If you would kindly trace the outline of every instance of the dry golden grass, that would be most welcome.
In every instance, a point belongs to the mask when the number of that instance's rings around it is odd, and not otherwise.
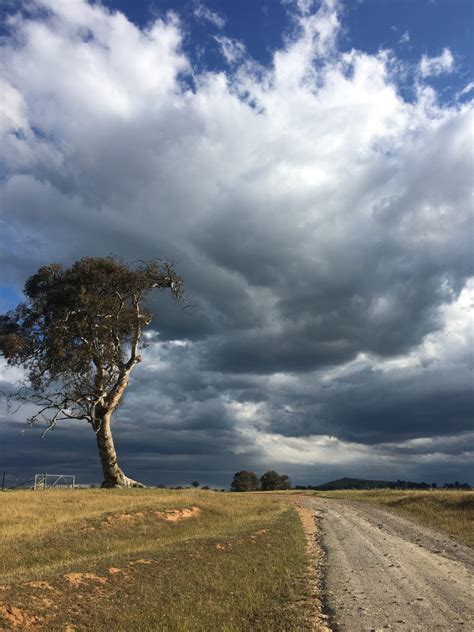
[[[257,630],[264,631],[309,629],[305,604],[308,592],[304,534],[294,510],[283,500],[264,495],[226,494],[201,491],[145,490],[58,490],[46,492],[8,492],[1,495],[0,534],[0,629],[64,631],[100,630],[220,631],[224,632]]]
[[[377,504],[420,523],[440,530],[471,546],[474,546],[474,491],[443,491],[439,490],[427,491],[409,490],[405,491],[391,490],[342,490],[327,492],[314,492],[318,495],[329,498],[349,499]]]

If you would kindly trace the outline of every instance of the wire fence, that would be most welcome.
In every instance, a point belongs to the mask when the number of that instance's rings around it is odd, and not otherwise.
[[[2,472],[1,490],[4,491],[10,489],[34,489],[35,479],[33,478],[25,480],[20,479],[12,475],[7,474],[7,472]]]

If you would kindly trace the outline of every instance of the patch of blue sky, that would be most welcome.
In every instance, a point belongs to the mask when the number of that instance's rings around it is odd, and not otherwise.
[[[342,29],[339,40],[339,47],[342,52],[356,49],[372,54],[380,50],[392,50],[402,68],[397,79],[399,89],[404,98],[410,100],[416,97],[415,85],[421,56],[438,57],[447,47],[453,55],[453,70],[424,78],[427,83],[434,86],[442,103],[467,98],[465,89],[474,79],[473,69],[474,51],[472,40],[474,17],[474,2],[467,0],[348,0],[340,2]],[[242,42],[248,56],[265,66],[271,64],[273,52],[282,46],[284,38],[295,27],[290,18],[296,3],[289,0],[158,0],[153,2],[132,0],[103,0],[103,4],[111,10],[121,11],[135,24],[144,27],[156,16],[164,17],[169,11],[175,12],[182,20],[186,34],[183,47],[197,70],[220,71],[228,66],[216,37],[221,36]]]
[[[14,308],[21,302],[22,298],[22,294],[17,290],[11,287],[7,286],[0,286],[0,313],[4,313]]]
[[[470,0],[363,0],[344,4],[344,34],[341,40],[341,47],[348,49],[355,48],[372,54],[381,49],[388,49],[393,51],[398,61],[406,66],[406,80],[412,82],[422,57],[439,57],[446,48],[453,54],[452,72],[446,72],[424,78],[425,81],[434,87],[441,102],[445,103],[465,95],[460,94],[463,90],[474,78],[474,48],[472,44],[474,21],[474,3]],[[411,91],[408,85],[401,87],[406,99]]]
[[[226,62],[220,51],[220,46],[214,37],[220,34],[244,43],[248,55],[263,65],[271,64],[273,52],[281,47],[285,30],[288,26],[288,8],[284,3],[277,0],[209,0],[205,1],[193,0],[156,0],[152,3],[133,0],[105,0],[101,3],[111,10],[121,11],[133,22],[141,27],[146,27],[154,17],[165,17],[169,11],[176,13],[182,21],[186,35],[182,47],[198,70],[206,69],[216,71],[226,68]],[[213,22],[211,14],[217,17]]]
[[[469,0],[339,0],[342,26],[339,43],[340,51],[348,51],[353,48],[373,54],[382,49],[393,51],[398,61],[406,66],[399,84],[404,98],[414,98],[413,83],[417,66],[423,55],[436,58],[448,47],[454,57],[453,72],[424,78],[435,88],[443,102],[467,96],[463,91],[474,79],[474,49],[472,42],[474,19],[474,2]],[[291,16],[297,1],[287,0],[102,0],[102,4],[111,10],[123,12],[130,21],[143,28],[157,17],[164,17],[171,10],[181,18],[186,33],[182,46],[198,72],[205,69],[214,71],[226,68],[227,63],[215,38],[219,35],[241,42],[249,56],[264,66],[271,64],[273,52],[281,47],[285,36],[293,27]],[[15,0],[4,0],[0,9],[0,23],[4,32],[7,25],[6,14],[21,10],[22,4]],[[32,11],[30,3],[26,3],[22,11]],[[38,17],[38,5],[34,14]],[[314,8],[320,3],[316,0]]]

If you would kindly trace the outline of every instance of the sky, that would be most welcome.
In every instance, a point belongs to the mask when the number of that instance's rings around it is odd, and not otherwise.
[[[162,293],[152,300],[155,317],[146,337],[147,346],[113,425],[120,462],[127,474],[148,484],[184,485],[195,479],[211,486],[228,487],[235,471],[276,469],[303,486],[344,476],[443,482],[458,480],[474,483],[473,310],[474,292],[472,188],[473,164],[473,2],[461,0],[259,0],[171,1],[8,0],[2,3],[0,38],[0,172],[1,250],[0,313],[21,302],[23,282],[41,266],[54,261],[67,265],[84,256],[117,255],[129,262],[160,257],[174,261],[193,309],[183,312]],[[0,467],[13,482],[43,472],[75,474],[79,482],[101,482],[94,433],[84,422],[64,423],[42,437],[43,428],[24,429],[29,407],[9,412],[4,402],[0,410]],[[7,392],[22,375],[0,359],[0,391]]]

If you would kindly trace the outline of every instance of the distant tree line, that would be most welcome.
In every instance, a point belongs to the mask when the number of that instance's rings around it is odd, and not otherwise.
[[[426,490],[434,489],[445,490],[473,490],[472,486],[467,483],[461,483],[457,480],[453,483],[446,483],[442,486],[438,486],[437,483],[415,482],[398,480],[394,482],[386,481],[371,481],[359,479],[342,479],[321,486],[306,485],[296,485],[292,487],[289,477],[270,469],[259,478],[253,471],[240,471],[235,473],[230,490],[234,492],[273,491],[293,489],[300,490],[358,489],[362,490],[375,489],[386,489],[409,490],[413,489]],[[169,486],[162,484],[155,486],[159,489],[181,490],[190,489],[200,489],[205,491],[226,492],[225,488],[219,489],[200,484],[196,479],[188,485]],[[87,487],[96,487],[96,485],[90,485]]]
[[[445,489],[452,490],[452,489],[457,490],[473,490],[472,486],[467,483],[461,483],[457,481],[453,482],[455,483],[445,483],[443,488]],[[436,488],[436,484],[432,484],[435,486]]]
[[[398,480],[393,482],[363,481],[352,480],[351,482],[338,485],[332,485],[331,489],[357,489],[361,490],[376,489],[414,490],[430,490],[434,489],[455,490],[469,490],[473,489],[470,484],[457,481],[453,483],[446,483],[442,486],[438,486],[436,482],[429,483]],[[295,485],[294,490],[320,490],[329,489],[326,485],[317,486],[309,485],[305,486],[301,485]]]
[[[291,483],[289,477],[286,475],[281,475],[273,470],[265,472],[259,479],[254,472],[248,471],[240,471],[235,474],[231,486],[231,491],[236,492],[265,491],[287,490],[291,488]]]

